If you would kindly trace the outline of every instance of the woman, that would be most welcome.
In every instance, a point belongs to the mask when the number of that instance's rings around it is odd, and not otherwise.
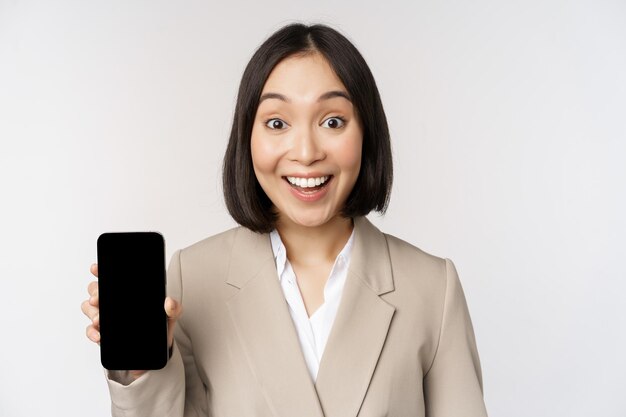
[[[170,319],[169,338],[173,354],[164,370],[106,373],[115,416],[399,416],[485,416],[480,365],[471,320],[453,262],[430,255],[392,236],[381,233],[364,216],[372,210],[385,212],[393,179],[388,126],[373,76],[359,52],[345,37],[327,26],[293,24],[280,29],[262,44],[249,62],[241,81],[231,135],[224,161],[224,194],[230,214],[242,226],[214,236],[174,253],[168,271],[168,295],[164,306]],[[93,342],[99,342],[97,283],[89,285],[90,299],[83,304],[83,311],[93,320],[86,333]],[[97,264],[91,270],[97,277]]]

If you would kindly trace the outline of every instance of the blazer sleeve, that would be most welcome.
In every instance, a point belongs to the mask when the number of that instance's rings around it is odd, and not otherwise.
[[[437,349],[432,363],[424,378],[424,392],[427,417],[486,417],[487,413],[483,398],[483,391],[481,367],[471,320],[463,290],[455,266],[451,260],[445,258],[446,268],[446,289],[444,299],[444,304]]]
[[[111,409],[113,417],[208,417],[207,409],[206,390],[198,374],[191,345],[190,339],[184,329],[184,321],[182,316],[176,324],[174,334],[175,338],[172,355],[166,366],[162,369],[149,371],[136,380],[126,385],[123,384],[123,379],[104,370],[111,397]],[[182,302],[182,278],[180,262],[180,251],[176,251],[172,257],[167,274],[167,291],[168,295]],[[185,312],[183,303],[183,317]]]

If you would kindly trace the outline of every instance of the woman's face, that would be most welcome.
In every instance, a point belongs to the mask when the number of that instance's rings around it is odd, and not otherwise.
[[[346,89],[322,55],[316,54],[288,57],[275,66],[263,88],[251,135],[251,151],[254,170],[259,183],[276,208],[279,214],[278,225],[288,222],[310,227],[323,225],[340,213],[357,179],[361,165],[362,129]]]

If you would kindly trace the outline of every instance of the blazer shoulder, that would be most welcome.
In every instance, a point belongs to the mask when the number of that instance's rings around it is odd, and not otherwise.
[[[228,254],[230,254],[236,235],[241,232],[242,227],[235,227],[208,237],[194,243],[184,248],[180,249],[181,262],[185,261],[186,262],[202,259],[208,256],[223,259]]]
[[[228,296],[221,284],[226,282],[226,278],[231,265],[235,242],[239,233],[253,233],[242,227],[235,227],[203,239],[179,250],[174,253],[168,272],[168,292],[184,302],[190,310],[206,302],[207,297],[214,297],[219,298]],[[211,287],[211,291],[205,290]]]
[[[438,332],[445,303],[446,295],[450,282],[451,271],[450,267],[451,263],[449,259],[431,254],[401,239],[391,235],[385,234],[388,246],[389,256],[392,267],[395,291],[387,295],[388,299],[396,305],[401,306],[423,318],[422,323],[430,323],[431,335],[434,339]]]
[[[239,226],[206,238],[184,248],[179,251],[180,272],[186,276],[220,277],[225,278],[233,266],[240,262],[254,263],[259,256],[263,258],[267,254],[271,255],[271,249],[268,235],[254,232],[244,227]]]
[[[385,238],[387,242],[390,257],[394,265],[400,265],[412,270],[431,270],[445,273],[446,263],[446,258],[437,256],[427,252],[416,246],[404,240],[390,234],[384,233]]]

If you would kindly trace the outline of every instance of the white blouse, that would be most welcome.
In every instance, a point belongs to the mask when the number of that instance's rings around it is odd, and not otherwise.
[[[287,257],[286,250],[278,232],[274,229],[270,234],[271,243],[277,268],[278,276],[284,295],[289,307],[289,311],[296,329],[307,366],[313,380],[316,381],[319,365],[338,309],[347,275],[354,235],[354,229],[346,244],[337,257],[324,288],[324,302],[309,318],[297,282],[295,274]]]

